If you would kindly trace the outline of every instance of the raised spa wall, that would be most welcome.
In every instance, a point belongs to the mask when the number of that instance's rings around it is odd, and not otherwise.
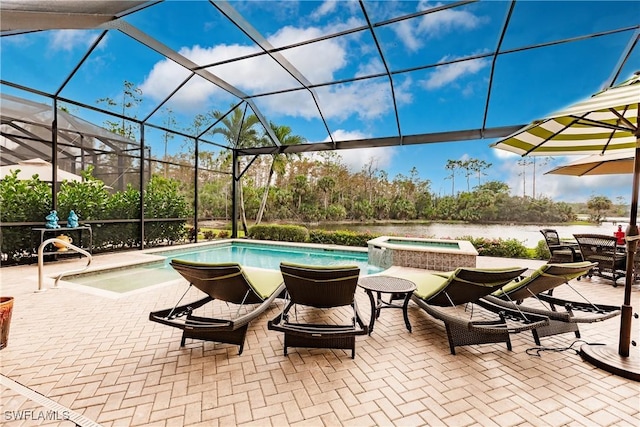
[[[476,259],[478,252],[470,242],[462,240],[428,239],[382,236],[368,241],[368,263],[385,269],[394,266],[412,267],[436,271],[447,271],[454,270],[459,267],[476,267]]]

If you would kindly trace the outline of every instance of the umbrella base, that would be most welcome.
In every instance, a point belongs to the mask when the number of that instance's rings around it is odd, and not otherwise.
[[[583,344],[580,349],[580,356],[586,361],[601,369],[619,376],[636,381],[640,381],[640,357],[631,353],[629,357],[622,357],[615,349],[608,345],[595,345]]]

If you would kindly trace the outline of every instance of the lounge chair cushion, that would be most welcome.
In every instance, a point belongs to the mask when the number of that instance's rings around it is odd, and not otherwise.
[[[414,295],[426,300],[439,292],[447,285],[449,278],[436,274],[423,274],[421,277],[417,277],[413,279],[407,279],[413,281],[416,285],[416,290],[414,291]]]
[[[414,295],[426,301],[427,301],[446,287],[451,279],[463,269],[462,267],[450,272],[443,272],[425,273],[424,270],[414,269],[409,270],[401,269],[393,272],[392,276],[408,280],[416,284],[416,289],[413,294]],[[494,272],[505,272],[514,270],[511,268],[481,269],[474,268],[464,268],[466,270],[471,271]],[[489,283],[485,286],[490,286],[493,284]],[[385,275],[385,271],[379,274]]]
[[[549,269],[571,271],[573,273],[563,273],[563,277],[567,282],[580,276],[593,265],[590,261],[585,261],[572,263],[554,264],[549,263],[542,266],[536,270],[529,276],[512,281],[492,294],[493,296],[500,297],[506,294],[511,294],[515,290],[523,287],[540,276],[544,276]]]
[[[208,267],[221,269],[228,268],[235,272],[228,275],[213,275],[205,280],[212,281],[227,281],[235,276],[243,275],[242,282],[249,286],[261,300],[268,299],[283,282],[282,273],[278,270],[271,270],[260,268],[243,266],[236,262],[211,263],[194,261],[189,261],[177,259],[173,259],[172,264],[198,268],[206,268]],[[257,303],[262,301],[253,301]],[[235,302],[240,304],[240,301]],[[221,298],[227,301],[227,299]]]
[[[271,270],[260,268],[243,266],[242,270],[249,283],[256,293],[265,299],[271,296],[283,282],[283,278],[280,270]]]

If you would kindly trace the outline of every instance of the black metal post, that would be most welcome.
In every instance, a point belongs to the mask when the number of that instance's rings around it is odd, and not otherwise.
[[[239,164],[239,160],[237,152],[234,148],[232,151],[232,233],[231,238],[237,238],[238,236],[237,230],[238,226],[238,207],[237,204],[238,188],[239,177],[238,179]]]
[[[140,210],[140,248],[141,250],[145,248],[145,226],[144,221],[145,217],[144,206],[144,195],[145,187],[144,189],[145,153],[145,134],[144,130],[145,128],[143,122],[140,125],[140,165],[139,178],[140,198],[139,202]]]
[[[57,141],[58,125],[57,102],[57,98],[53,97],[53,102],[52,140],[52,181],[51,185],[52,197],[52,210],[57,210],[57,195],[59,188],[57,176],[58,163],[57,158]]]
[[[198,186],[199,178],[199,138],[194,139],[195,147],[194,152],[195,156],[194,179],[194,242],[197,243],[198,241],[198,227],[199,223],[198,219],[199,201],[199,184]]]

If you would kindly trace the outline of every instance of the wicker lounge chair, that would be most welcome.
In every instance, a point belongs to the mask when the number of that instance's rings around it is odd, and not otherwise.
[[[588,274],[589,278],[594,274],[613,280],[613,286],[616,287],[618,278],[625,276],[626,272],[626,254],[617,248],[617,238],[613,236],[594,234],[573,234],[578,243],[585,261],[593,262],[597,264]]]
[[[550,263],[578,262],[584,260],[577,244],[572,244],[561,241],[557,232],[555,229],[541,229],[540,231],[544,237],[547,246],[551,255],[549,262]]]
[[[384,275],[411,280],[417,287],[412,296],[412,300],[433,317],[444,321],[451,353],[455,355],[455,346],[504,342],[511,351],[510,333],[533,329],[547,323],[547,317],[534,315],[524,319],[517,311],[506,308],[500,311],[497,316],[494,312],[482,310],[474,311],[460,306],[478,302],[482,297],[490,294],[522,274],[527,268],[490,269],[460,268],[451,273],[429,273],[423,270],[406,268],[396,269],[385,270]]]
[[[534,271],[531,275],[520,280],[513,281],[484,299],[492,305],[484,305],[493,311],[499,311],[505,308],[512,310],[520,310],[524,316],[531,314],[549,317],[549,324],[532,330],[535,343],[540,346],[540,337],[565,333],[574,332],[576,337],[580,338],[578,323],[591,323],[605,320],[620,315],[620,307],[592,303],[582,296],[583,301],[574,301],[553,297],[553,290],[560,285],[568,284],[570,280],[579,278],[588,272],[597,264],[586,261],[574,263],[546,264]],[[523,301],[536,301],[536,306],[529,304],[523,304]],[[557,307],[563,307],[565,311],[558,311]]]
[[[281,271],[242,267],[236,263],[222,263],[216,264],[192,262],[175,259],[170,263],[190,284],[205,293],[206,297],[188,304],[179,305],[181,300],[172,308],[151,312],[149,317],[151,321],[178,328],[183,330],[181,346],[185,345],[186,338],[239,345],[239,355],[243,351],[245,336],[250,322],[257,317],[270,306],[274,299],[284,295],[284,286]],[[216,318],[193,315],[193,311],[216,299],[228,303],[238,305],[235,315],[230,318]]]
[[[358,310],[355,299],[355,292],[359,275],[359,266],[333,266],[327,267],[291,264],[282,262],[280,267],[284,280],[288,300],[280,314],[268,323],[268,329],[284,332],[284,352],[286,356],[288,347],[351,349],[351,357],[355,358],[355,336],[366,335],[368,331]],[[348,323],[343,320],[339,321],[328,312],[335,312],[335,310],[316,310],[320,309],[334,309],[349,306]],[[310,323],[297,323],[298,314],[308,319]],[[289,312],[295,306],[294,313]],[[305,311],[299,314],[298,309]],[[313,307],[309,309],[301,306]]]

